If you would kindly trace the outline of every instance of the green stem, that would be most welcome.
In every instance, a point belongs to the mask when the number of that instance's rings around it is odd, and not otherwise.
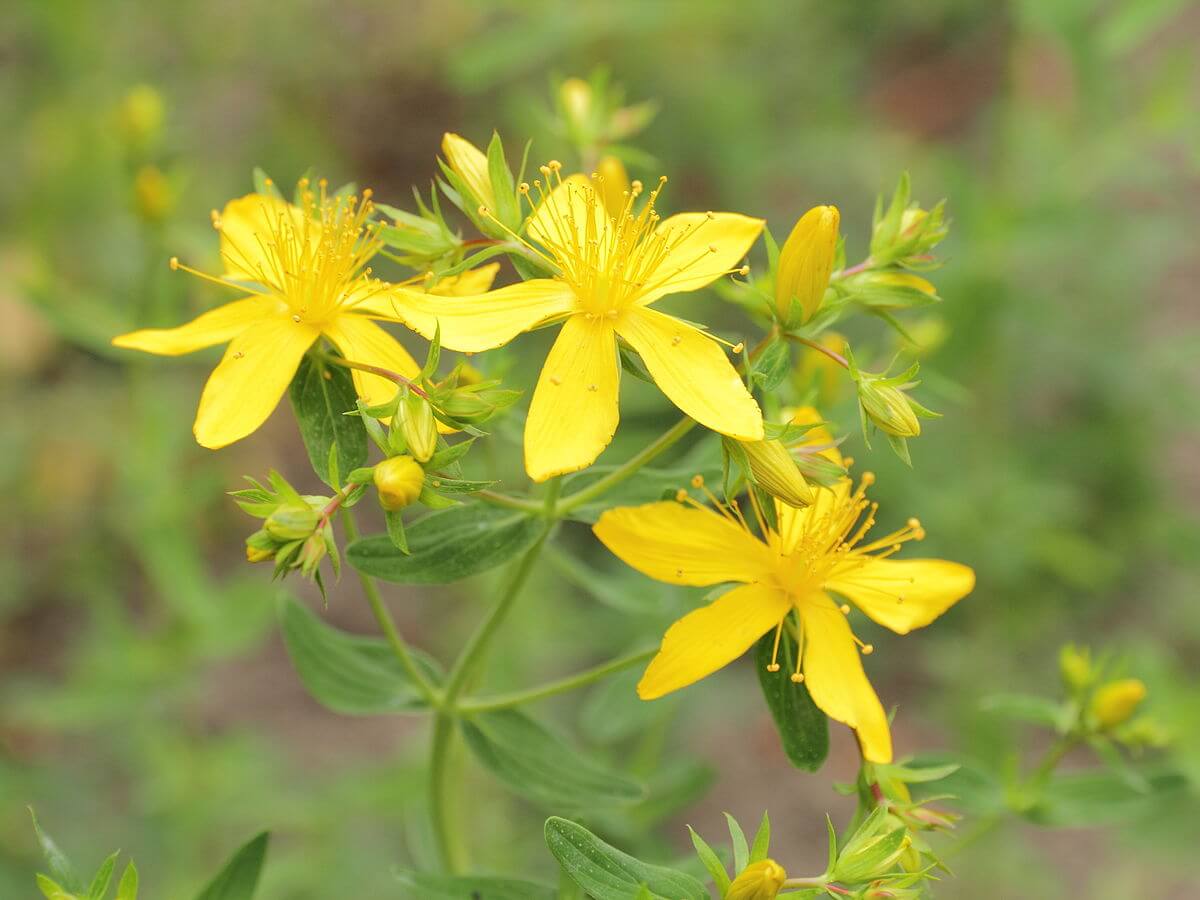
[[[459,712],[467,714],[505,709],[577,689],[597,681],[609,675],[648,660],[657,652],[657,648],[648,648],[616,658],[570,676],[525,690],[474,699],[468,698],[456,706]]]
[[[561,481],[557,478],[548,483],[542,507],[545,521],[538,537],[511,573],[492,608],[470,637],[453,665],[447,678],[434,724],[430,752],[430,813],[435,842],[443,865],[448,874],[455,874],[464,867],[464,854],[459,840],[460,834],[449,799],[452,780],[449,762],[457,716],[456,701],[479,664],[498,628],[510,611],[530,574],[556,519],[554,515]]]
[[[800,343],[825,355],[844,368],[849,369],[849,362],[845,357],[833,350],[813,340],[795,335],[787,334],[787,339]]]
[[[611,472],[584,488],[562,499],[557,505],[557,514],[561,516],[602,495],[613,487],[628,479],[643,467],[675,444],[697,424],[693,419],[685,417],[678,422],[649,445]]]
[[[490,505],[532,513],[541,514],[544,510],[544,504],[536,500],[521,498],[487,490],[477,491],[473,496]]]
[[[360,572],[359,577],[362,588],[374,615],[395,656],[429,705],[435,709],[441,705],[441,700],[436,689],[416,664],[409,647],[401,635],[379,592],[378,586],[373,578]],[[348,542],[357,540],[359,533],[351,510],[343,508],[343,521],[344,531]]]

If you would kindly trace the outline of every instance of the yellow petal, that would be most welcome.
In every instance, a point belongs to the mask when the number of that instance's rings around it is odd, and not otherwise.
[[[812,504],[803,508],[796,508],[781,504],[776,504],[778,527],[779,552],[785,555],[792,553],[800,541],[809,530],[820,531],[822,522],[828,522],[836,507],[844,503],[852,485],[851,479],[843,478],[830,487],[816,487]]]
[[[733,213],[685,213],[666,218],[657,228],[656,235],[666,238],[669,249],[657,267],[648,276],[637,303],[646,305],[668,294],[697,290],[738,267],[762,231],[764,220]]]
[[[819,206],[811,209],[799,219],[780,251],[776,281],[776,301],[780,320],[788,320],[792,301],[796,300],[801,308],[802,321],[808,321],[818,310],[828,286],[837,246],[840,214],[837,208],[832,206]]]
[[[495,206],[495,196],[492,188],[486,155],[472,143],[454,133],[446,133],[443,138],[442,150],[451,169],[462,178],[469,189],[474,192],[479,202],[488,206]]]
[[[722,349],[714,340],[692,326],[652,309],[633,308],[618,320],[617,332],[637,350],[657,385],[676,406],[706,427],[744,441],[762,440],[764,436],[761,412]]]
[[[283,280],[279,267],[276,246],[280,229],[293,240],[305,240],[311,249],[320,240],[320,225],[308,220],[300,209],[275,197],[258,194],[250,194],[228,202],[216,221],[220,236],[220,246],[226,277],[260,282],[279,287]]]
[[[531,402],[524,434],[525,466],[531,478],[539,482],[556,475],[577,471],[591,464],[610,442],[618,424],[619,368],[611,323],[600,319],[590,320],[579,314],[567,318],[546,360]]]
[[[874,621],[902,635],[930,623],[973,589],[976,577],[972,569],[956,562],[934,559],[856,559],[852,556],[836,568],[824,585],[848,598]]]
[[[117,336],[111,341],[114,346],[169,356],[180,355],[232,340],[236,335],[267,316],[272,303],[259,297],[248,297],[233,301],[204,313],[187,324],[172,329],[144,329]]]
[[[611,226],[609,216],[592,183],[583,175],[571,175],[554,188],[539,205],[530,218],[527,227],[527,234],[543,246],[567,249],[566,256],[581,255],[593,241],[599,250],[598,269],[605,270],[611,237]]]
[[[886,764],[893,758],[889,724],[883,708],[863,669],[859,651],[845,616],[827,594],[814,594],[804,598],[800,605],[804,634],[803,668],[806,685],[815,704],[830,717],[855,729],[865,759]]]
[[[621,507],[605,511],[592,529],[604,545],[627,564],[652,578],[669,583],[694,586],[707,586],[729,581],[747,582],[765,580],[770,576],[773,559],[766,545],[735,522],[707,508],[698,508],[673,501],[661,501],[634,507]]]
[[[346,359],[388,369],[406,377],[414,377],[421,369],[402,345],[382,328],[365,317],[354,314],[342,314],[329,321],[323,328],[323,332],[337,347]],[[352,374],[358,396],[370,406],[391,400],[398,388],[397,384],[388,379],[355,369]]]
[[[488,293],[464,297],[439,297],[420,290],[397,288],[390,293],[390,298],[377,297],[354,308],[371,315],[393,315],[428,339],[432,339],[440,323],[442,345],[449,349],[467,352],[479,352],[504,345],[519,334],[570,311],[575,306],[575,296],[567,285],[557,280],[537,279],[508,286]]]
[[[242,332],[232,340],[222,360],[210,376],[201,397],[193,431],[199,444],[211,449],[217,449],[240,439],[253,432],[269,417],[287,388],[303,355],[319,335],[318,329],[304,323],[295,323],[288,315],[278,315],[259,322]]]
[[[500,268],[500,263],[494,262],[469,270],[458,275],[441,279],[432,288],[428,289],[428,293],[440,296],[462,296],[485,293],[491,289],[494,279]]]
[[[667,630],[658,653],[651,662],[637,687],[638,695],[645,700],[655,699],[706,677],[739,657],[784,617],[791,606],[788,596],[778,589],[760,584],[747,584],[733,589],[709,604],[685,615]]]

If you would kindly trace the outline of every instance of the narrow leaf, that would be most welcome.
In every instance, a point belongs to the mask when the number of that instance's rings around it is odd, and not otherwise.
[[[137,900],[139,881],[138,871],[132,859],[126,867],[118,885],[117,894],[115,900]]]
[[[71,862],[52,839],[41,828],[33,808],[29,807],[29,811],[38,841],[52,878],[65,889],[72,892],[82,892],[83,886]]]
[[[698,857],[710,874],[722,898],[727,892],[731,882],[730,877],[724,865],[716,853],[701,836],[689,824],[688,829]]]
[[[785,753],[793,766],[813,773],[821,767],[828,753],[828,725],[826,716],[814,704],[805,685],[792,682],[789,676],[795,665],[795,645],[786,634],[780,643],[778,662],[781,670],[768,673],[767,668],[771,661],[775,634],[769,633],[758,642],[756,650],[756,666],[762,691],[780,736]]]
[[[119,851],[113,853],[104,861],[94,877],[88,892],[89,900],[103,900],[108,891],[119,855]]]
[[[504,878],[476,877],[461,877],[422,873],[398,868],[395,873],[400,886],[410,891],[404,895],[425,900],[556,900],[557,892],[552,887],[528,881]]]
[[[765,811],[753,841],[749,859],[750,863],[755,863],[767,858],[769,854],[770,834],[771,830],[768,813]]]
[[[219,874],[197,895],[196,900],[251,900],[255,894],[269,842],[269,832],[263,832],[241,847],[231,858]]]

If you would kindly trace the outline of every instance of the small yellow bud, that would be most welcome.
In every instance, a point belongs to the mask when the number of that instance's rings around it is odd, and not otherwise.
[[[1146,696],[1147,691],[1143,682],[1137,679],[1130,678],[1110,682],[1100,687],[1093,698],[1091,706],[1092,712],[1101,730],[1107,730],[1119,726],[1129,719]]]
[[[765,491],[790,506],[800,508],[810,505],[813,499],[813,491],[802,475],[795,460],[779,440],[741,442],[755,480]]]
[[[430,403],[425,398],[409,391],[399,402],[394,427],[399,426],[409,452],[418,462],[427,462],[436,450],[438,437],[437,424]]]
[[[146,83],[134,87],[128,92],[122,101],[118,111],[118,124],[123,137],[129,145],[140,151],[151,148],[160,139],[164,119],[165,105],[162,96],[158,90]]]
[[[859,382],[859,395],[863,408],[874,424],[881,430],[888,434],[903,438],[918,437],[921,431],[920,422],[903,391],[894,386],[864,380]]]
[[[926,279],[914,274],[905,272],[873,272],[863,279],[867,283],[893,287],[910,288],[919,291],[932,297],[936,296],[936,287]]]
[[[1060,671],[1064,684],[1073,691],[1079,691],[1085,688],[1091,683],[1094,676],[1089,649],[1071,644],[1067,644],[1060,649],[1059,656]]]
[[[776,280],[776,305],[779,317],[783,322],[788,319],[793,298],[799,303],[801,311],[801,324],[811,319],[819,309],[829,282],[837,246],[840,218],[839,210],[833,206],[819,206],[811,209],[800,218],[781,249]]]
[[[625,208],[630,187],[628,175],[623,163],[616,157],[608,155],[600,159],[596,168],[597,179],[596,187],[604,206],[610,217],[618,217]]]
[[[247,542],[246,547],[246,558],[248,562],[253,563],[265,562],[273,559],[275,552],[274,550],[253,546],[251,543]]]
[[[446,133],[443,138],[442,151],[451,170],[460,177],[481,205],[491,208],[496,206],[496,199],[491,183],[486,155],[472,143],[454,133]]]
[[[133,184],[135,207],[139,215],[148,222],[157,222],[163,220],[171,211],[173,204],[172,190],[168,181],[160,169],[151,164],[140,168],[136,174]]]
[[[413,503],[420,495],[424,480],[424,469],[410,456],[402,455],[387,459],[375,466],[373,478],[378,493],[381,506],[387,511],[391,512],[400,510]]]
[[[787,877],[787,873],[782,866],[770,859],[764,859],[746,867],[731,884],[724,896],[724,900],[775,900]]]
[[[593,103],[593,92],[591,86],[581,79],[574,77],[565,80],[560,87],[559,94],[565,116],[573,127],[578,128],[585,126],[592,113]]]

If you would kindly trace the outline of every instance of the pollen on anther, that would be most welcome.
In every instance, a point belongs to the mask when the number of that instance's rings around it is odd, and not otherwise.
[[[864,644],[861,649],[862,655],[870,655],[873,651],[873,645],[869,644]]]
[[[732,347],[732,352],[736,354],[741,352],[744,348],[744,342],[739,342]]]
[[[688,495],[687,491],[681,488],[676,491],[675,497],[676,501],[681,503],[685,502],[689,495]]]
[[[804,674],[800,672],[795,672],[790,675],[790,680],[794,683],[798,684],[803,682],[805,678]]]
[[[848,615],[850,611],[850,606],[847,604],[842,604],[838,607],[843,614]]]
[[[692,488],[700,488],[704,486],[704,479],[702,475],[698,474],[695,474],[690,481]]]
[[[294,314],[292,317],[292,321],[296,323],[300,323],[301,321],[301,316],[298,314]]]
[[[178,257],[172,256],[169,261],[169,266],[171,270],[178,270],[179,266],[179,261]]]
[[[487,207],[483,205],[478,206],[478,214],[485,217],[489,215],[489,211]]]
[[[738,274],[742,276],[747,276],[750,272],[750,265],[744,265],[738,270]]]
[[[780,671],[780,664],[776,663],[771,663],[766,666],[766,671],[773,673]]]

